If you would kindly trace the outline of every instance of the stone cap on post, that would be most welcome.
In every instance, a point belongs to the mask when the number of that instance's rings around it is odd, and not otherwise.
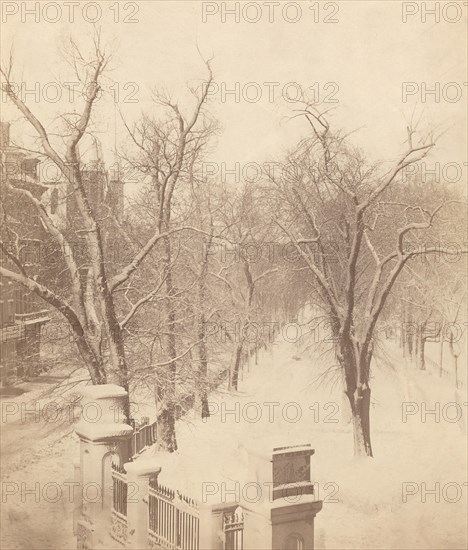
[[[310,457],[315,453],[310,444],[273,448],[272,466],[273,488],[273,500],[291,496],[308,495],[313,495],[313,485],[311,478]]]
[[[155,461],[154,457],[143,457],[133,461],[125,463],[124,467],[128,475],[138,478],[148,478],[157,477],[163,468]]]
[[[126,390],[122,387],[114,384],[99,385],[87,386],[82,392],[82,409],[81,418],[75,429],[75,431],[80,438],[95,442],[105,442],[115,439],[127,439],[133,434],[133,428],[124,422],[124,404],[128,394]]]

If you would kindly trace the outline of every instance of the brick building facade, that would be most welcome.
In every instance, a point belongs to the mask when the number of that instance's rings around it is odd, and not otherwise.
[[[39,374],[40,369],[41,327],[50,320],[49,305],[33,293],[4,277],[0,277],[0,384],[5,385],[18,378]],[[1,178],[7,178],[13,186],[26,189],[42,202],[54,223],[66,236],[74,250],[80,250],[80,218],[70,184],[59,181],[43,181],[39,174],[47,175],[48,170],[42,169],[40,160],[11,145],[9,123],[0,122]],[[44,228],[35,209],[26,198],[20,199],[2,191],[2,220],[8,222],[2,225],[2,240],[7,247],[11,245],[17,251],[20,262],[26,269],[29,276],[33,275],[40,279],[67,284],[62,274],[61,259],[54,250],[54,243]],[[82,167],[83,179],[93,211],[100,216],[105,214],[105,210],[112,210],[113,215],[119,220],[123,214],[123,184],[120,180],[110,177],[104,166],[96,141],[92,153],[93,159]],[[0,260],[5,267],[15,271],[19,270],[4,251],[0,249]],[[80,258],[85,265],[86,258]]]
[[[20,377],[35,375],[39,371],[41,327],[50,320],[46,304],[32,292],[4,277],[0,277],[0,384],[5,385],[10,381]],[[2,241],[7,250],[18,252],[20,262],[30,274],[34,274],[39,268],[38,262],[41,246],[45,239],[45,232],[36,213],[26,199],[14,198],[2,190],[2,226]],[[47,188],[40,183],[37,174],[38,159],[10,145],[9,124],[1,122],[0,129],[1,178],[8,177],[14,186],[27,190],[40,199]],[[0,253],[0,260],[3,266],[14,271],[17,269],[3,248]]]

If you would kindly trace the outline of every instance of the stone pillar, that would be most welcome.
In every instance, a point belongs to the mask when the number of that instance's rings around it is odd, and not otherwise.
[[[213,516],[213,512],[212,505],[204,503],[200,503],[199,506],[200,533],[199,542],[199,546],[200,550],[213,550],[218,547],[216,531],[215,527],[219,528]]]
[[[100,524],[99,532],[104,533],[110,523],[111,517],[109,505],[112,493],[112,478],[111,467],[112,461],[122,465],[128,459],[129,447],[129,439],[133,432],[133,428],[127,424],[123,423],[123,404],[127,394],[126,390],[119,386],[111,384],[85,387],[83,394],[81,419],[74,430],[80,439],[80,478],[82,502],[82,512],[81,519],[77,522],[78,548],[93,548],[97,542],[94,532],[96,524]]]
[[[316,515],[322,508],[322,501],[311,501],[306,497],[300,497],[305,502],[300,502],[296,504],[282,505],[278,505],[279,500],[274,502],[271,511],[272,533],[273,542],[272,549],[277,550],[314,550],[314,520]]]
[[[315,452],[310,445],[303,445],[299,446],[294,446],[275,448],[273,451],[272,470],[273,486],[273,500],[298,495],[313,494],[313,484],[311,480],[310,458]]]
[[[145,460],[141,459],[134,462],[128,462],[124,466],[127,473],[127,485],[128,489],[127,508],[127,531],[128,535],[127,544],[130,549],[141,550],[149,547],[148,524],[148,491],[150,478],[157,478],[162,468],[155,465],[155,458]]]
[[[322,501],[317,500],[314,494],[314,488],[311,479],[310,457],[314,454],[314,450],[308,445],[274,448],[272,464],[273,492],[273,501],[271,505],[272,544],[272,550],[294,550],[298,549],[309,550],[314,550],[314,522],[316,514],[322,509]]]
[[[230,516],[235,513],[239,520],[243,517],[243,531],[242,535],[243,543],[243,548],[247,550],[263,550],[271,548],[272,535],[271,522],[267,514],[261,509],[258,511],[235,502],[230,502],[226,503],[219,503],[211,506],[207,509],[206,516],[200,515],[200,528],[205,530],[205,537],[200,536],[200,550],[223,550],[226,546],[226,534],[224,528],[224,519],[225,515]]]

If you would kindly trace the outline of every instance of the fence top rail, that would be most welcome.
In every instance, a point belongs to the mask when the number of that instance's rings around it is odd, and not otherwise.
[[[127,517],[123,514],[119,512],[113,508],[111,508],[111,514],[115,517],[120,521],[124,523],[127,523]]]
[[[121,481],[126,481],[127,479],[127,475],[125,470],[124,467],[114,463],[112,463],[112,476],[116,478],[123,480]]]
[[[198,502],[194,499],[183,494],[176,490],[171,489],[160,484],[155,479],[149,481],[149,494],[153,496],[159,497],[172,503],[176,505],[184,505],[189,507],[198,512]]]
[[[225,527],[242,525],[244,522],[244,514],[241,512],[238,513],[234,512],[232,513],[228,513],[224,514],[224,523]]]
[[[134,433],[135,433],[141,430],[145,427],[149,425],[149,417],[143,417],[139,420],[141,421],[132,420],[133,427],[134,429]]]

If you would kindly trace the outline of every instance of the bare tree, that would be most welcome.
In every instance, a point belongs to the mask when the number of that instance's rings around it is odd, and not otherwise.
[[[105,383],[110,377],[128,389],[128,376],[121,332],[112,297],[112,286],[108,279],[105,262],[102,229],[91,206],[83,180],[82,165],[78,147],[89,126],[103,73],[110,59],[102,48],[99,35],[94,41],[94,57],[88,60],[84,58],[76,43],[70,39],[70,62],[74,65],[82,83],[87,86],[88,92],[81,114],[62,115],[65,128],[63,138],[65,145],[63,152],[56,148],[46,127],[15,92],[10,79],[12,64],[2,70],[7,96],[36,132],[39,140],[41,154],[54,163],[70,186],[75,198],[81,223],[81,231],[90,252],[86,268],[87,272],[85,282],[80,275],[80,270],[73,247],[61,229],[59,229],[43,204],[27,190],[14,186],[7,176],[2,183],[7,193],[26,199],[35,209],[48,233],[57,242],[71,282],[72,292],[70,300],[30,277],[25,270],[19,268],[15,271],[1,267],[2,275],[26,287],[64,315],[74,334],[79,351],[89,371],[91,379],[95,384]],[[105,337],[109,351],[109,362],[105,357],[102,346]]]
[[[175,405],[177,366],[177,338],[178,330],[177,313],[173,299],[177,291],[174,284],[173,259],[173,251],[170,233],[181,228],[177,222],[173,224],[174,204],[176,188],[182,184],[188,185],[195,169],[194,165],[200,158],[201,153],[217,127],[205,112],[208,88],[213,78],[210,63],[205,62],[208,73],[207,84],[200,89],[190,89],[195,101],[191,112],[187,117],[177,102],[164,93],[154,92],[154,113],[162,112],[161,117],[144,115],[140,121],[131,128],[127,125],[128,131],[134,146],[135,153],[129,156],[129,161],[143,174],[149,178],[149,184],[154,200],[153,204],[155,209],[153,220],[155,235],[164,235],[161,241],[163,249],[162,261],[165,292],[164,304],[166,323],[165,329],[161,342],[161,351],[164,358],[166,373],[165,379],[156,381],[155,395],[158,408],[158,434],[161,447],[171,452],[177,449],[175,429]],[[182,196],[188,191],[182,190]]]
[[[422,250],[407,246],[412,235],[432,227],[442,211],[459,208],[459,201],[442,199],[439,204],[430,208],[420,202],[416,196],[400,201],[394,199],[394,190],[401,185],[399,177],[407,167],[424,159],[435,144],[429,135],[416,142],[416,130],[408,126],[407,133],[406,150],[389,170],[382,171],[380,166],[367,163],[361,152],[349,145],[346,134],[332,132],[325,113],[321,113],[315,105],[305,105],[299,114],[309,125],[313,136],[302,141],[297,149],[286,159],[287,177],[280,178],[270,174],[276,190],[284,202],[284,212],[288,214],[288,220],[276,222],[290,238],[312,274],[322,303],[330,320],[336,343],[337,358],[344,372],[345,390],[353,413],[355,454],[372,456],[370,421],[370,370],[374,349],[375,328],[394,285],[410,260],[420,254],[432,254],[436,249],[429,247]]]
[[[277,273],[278,269],[268,256],[268,237],[271,237],[271,225],[262,214],[260,196],[251,185],[245,185],[239,191],[230,193],[224,201],[223,214],[225,231],[222,244],[225,249],[225,259],[233,254],[234,260],[228,264],[224,263],[222,270],[214,276],[225,283],[231,295],[233,317],[237,320],[235,334],[234,350],[230,368],[229,389],[238,390],[239,373],[246,345],[251,338],[248,334],[249,329],[259,318],[259,314],[264,308],[265,304],[257,300],[259,287],[263,281],[271,275]],[[260,344],[256,340],[255,345]]]
[[[91,135],[91,125],[105,70],[111,58],[102,45],[100,34],[95,33],[92,56],[88,59],[74,40],[70,39],[67,59],[86,91],[80,113],[65,113],[59,117],[64,127],[58,135],[39,119],[16,92],[12,80],[13,58],[1,71],[7,96],[38,136],[38,146],[35,152],[53,163],[60,171],[74,204],[73,222],[63,228],[56,221],[44,202],[6,174],[1,183],[3,191],[16,200],[26,201],[36,213],[59,254],[63,270],[59,279],[69,281],[69,285],[53,288],[50,276],[39,279],[27,270],[8,242],[2,241],[3,249],[8,255],[9,265],[0,267],[1,275],[34,293],[62,314],[70,327],[80,354],[94,384],[103,384],[113,381],[128,390],[130,379],[124,342],[124,329],[151,295],[125,307],[119,308],[119,295],[159,242],[168,246],[170,214],[169,204],[184,163],[187,147],[191,147],[191,133],[198,119],[205,97],[199,99],[192,117],[187,123],[174,105],[168,105],[177,115],[179,139],[173,151],[174,156],[166,159],[170,172],[165,175],[161,184],[159,167],[154,171],[155,187],[161,195],[161,217],[145,240],[131,246],[128,261],[116,266],[109,256],[105,240],[105,224],[111,222],[114,228],[106,233],[126,233],[114,218],[110,209],[103,213],[95,209],[89,196],[92,191],[86,183],[86,168],[81,157],[79,147],[87,133]],[[156,146],[163,156],[174,145],[156,133]],[[2,218],[2,238],[9,240],[8,215]],[[171,291],[170,273],[165,278],[169,295]],[[170,265],[170,256],[166,256],[165,265],[166,272]],[[124,414],[129,417],[129,401]],[[181,231],[185,228],[177,227],[174,232]],[[171,356],[175,356],[172,347]]]

